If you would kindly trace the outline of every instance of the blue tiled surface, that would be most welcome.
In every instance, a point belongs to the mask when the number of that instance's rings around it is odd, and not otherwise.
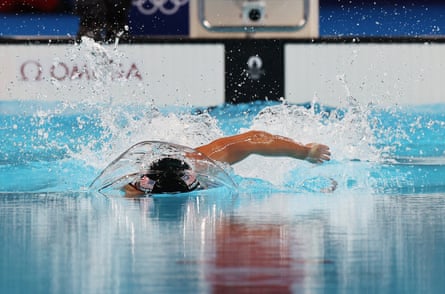
[[[379,37],[406,36],[410,37],[421,36],[438,36],[445,33],[445,2],[430,0],[418,1],[388,1],[320,0],[320,36],[342,36],[346,37],[361,36]],[[19,35],[20,36],[71,36],[76,34],[79,21],[78,17],[72,14],[30,14],[22,15],[0,14],[0,37]],[[145,24],[141,18],[134,15],[134,8],[130,14],[130,30],[133,34],[162,35],[179,35],[188,33],[188,28],[182,28],[186,22],[181,19],[185,17],[183,12],[176,16],[164,16],[159,13],[147,18]],[[175,17],[182,17],[179,21],[171,20]]]

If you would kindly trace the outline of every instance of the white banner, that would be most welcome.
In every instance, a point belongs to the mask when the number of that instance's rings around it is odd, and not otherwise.
[[[2,67],[0,71],[0,100],[26,100],[94,102],[107,102],[111,99],[115,102],[127,103],[149,101],[157,105],[183,105],[204,106],[219,105],[225,102],[225,77],[224,44],[157,44],[119,45],[116,51],[113,46],[102,47],[94,43],[81,45],[0,45],[0,55],[2,59]],[[445,102],[441,77],[445,75],[445,44],[396,43],[388,44],[285,44],[285,98],[290,102],[298,103],[316,100],[325,105],[344,106],[349,95],[363,104],[372,103],[383,105],[432,104]]]
[[[285,98],[291,102],[306,102],[314,99],[325,105],[338,106],[347,106],[347,96],[352,97],[362,104],[373,103],[379,105],[405,105],[445,103],[445,95],[442,89],[445,72],[445,44],[400,43],[372,44],[286,44],[285,49]]]
[[[111,99],[115,102],[152,101],[157,105],[187,105],[200,106],[219,105],[224,103],[224,45],[189,44],[119,45],[116,51],[113,45],[103,47],[92,42],[80,45],[1,45],[2,67],[0,74],[0,100],[26,100],[96,102],[106,102]]]

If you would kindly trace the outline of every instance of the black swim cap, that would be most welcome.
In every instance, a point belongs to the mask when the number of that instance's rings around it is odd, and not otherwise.
[[[189,165],[184,161],[174,158],[170,158],[166,157],[156,161],[150,166],[150,172],[147,176],[155,182],[153,187],[150,193],[164,193],[187,192],[191,191],[197,188],[198,182]]]

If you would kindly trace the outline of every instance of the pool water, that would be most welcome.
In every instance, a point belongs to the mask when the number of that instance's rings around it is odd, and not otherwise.
[[[377,105],[361,105],[351,98],[337,108],[310,103],[303,105],[290,105],[280,102],[259,102],[202,109],[181,106],[165,107],[132,104],[122,108],[115,105],[30,102],[0,102],[0,293],[179,293],[307,293],[441,293],[445,286],[442,276],[445,269],[445,116],[445,105],[382,108]],[[118,192],[104,195],[88,188],[91,182],[107,164],[131,145],[143,140],[163,140],[189,146],[198,146],[224,135],[235,134],[249,129],[259,129],[287,136],[304,143],[319,142],[331,146],[332,160],[321,165],[285,158],[265,158],[255,155],[231,167],[225,167],[238,186],[233,189],[216,189],[180,195],[127,199]],[[337,182],[336,191],[326,191],[332,180]]]

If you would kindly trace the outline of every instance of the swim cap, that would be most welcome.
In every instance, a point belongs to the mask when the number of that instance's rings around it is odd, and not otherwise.
[[[140,179],[135,185],[139,190],[145,193],[168,193],[187,192],[192,191],[198,187],[199,185],[195,174],[187,163],[179,159],[166,157],[158,160],[152,163],[149,170],[143,174],[142,174]]]

